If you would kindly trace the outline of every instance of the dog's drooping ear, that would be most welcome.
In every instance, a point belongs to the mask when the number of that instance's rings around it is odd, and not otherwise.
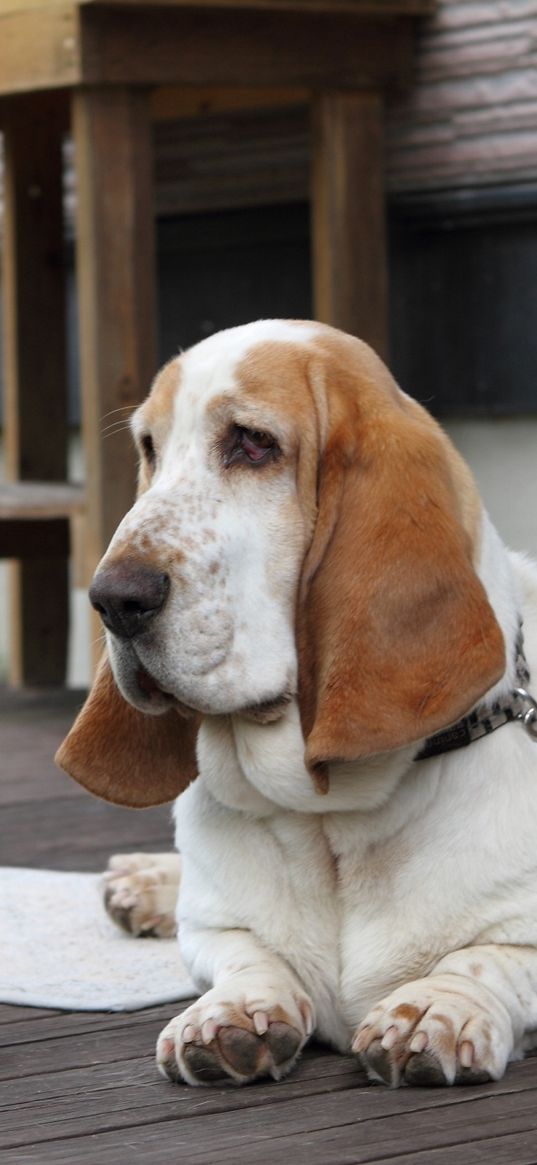
[[[123,698],[116,685],[109,662],[105,657],[100,664],[92,689],[71,730],[56,754],[56,763],[97,796],[117,804],[137,808],[145,808],[174,800],[198,774],[195,749],[199,718],[185,720],[174,709],[159,716],[147,715],[135,709]]]
[[[505,669],[504,639],[472,562],[474,536],[469,515],[479,507],[471,475],[435,422],[421,407],[398,391],[382,363],[356,341],[357,360],[340,366],[328,388],[329,431],[319,469],[318,517],[312,545],[305,562],[298,616],[301,718],[306,745],[306,762],[321,792],[326,785],[326,765],[331,761],[365,758],[416,742],[457,721],[499,680]]]

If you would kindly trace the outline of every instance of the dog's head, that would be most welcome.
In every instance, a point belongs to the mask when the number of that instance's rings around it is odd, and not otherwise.
[[[138,500],[120,525],[96,573],[90,594],[105,623],[108,651],[87,702],[57,757],[60,764],[100,796],[136,806],[172,799],[195,775],[195,738],[202,715],[238,715],[265,722],[280,718],[290,697],[299,696],[307,764],[321,789],[329,762],[372,756],[417,742],[460,718],[499,679],[505,667],[503,638],[474,567],[479,551],[481,505],[469,471],[429,414],[399,390],[381,361],[360,341],[319,324],[264,321],[217,334],[172,361],[158,376],[149,397],[134,416],[133,429],[141,457]]]

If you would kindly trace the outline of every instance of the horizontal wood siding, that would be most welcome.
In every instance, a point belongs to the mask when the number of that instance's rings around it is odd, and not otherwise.
[[[526,0],[439,0],[435,14],[421,22],[417,36],[415,84],[406,99],[391,105],[388,121],[387,169],[389,187],[393,192],[535,180],[537,176],[537,2]]]
[[[309,180],[309,124],[306,110],[292,107],[274,110],[247,110],[157,123],[155,130],[155,166],[157,214],[162,215],[292,202],[307,199]]]

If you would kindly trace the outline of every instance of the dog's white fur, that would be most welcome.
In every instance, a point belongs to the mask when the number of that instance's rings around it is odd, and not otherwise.
[[[200,990],[209,993],[168,1027],[161,1038],[160,1059],[170,1054],[165,1042],[173,1037],[182,1074],[195,1083],[181,1057],[184,1028],[223,1022],[230,1001],[250,1011],[269,1011],[274,998],[296,1016],[297,997],[306,1011],[302,1027],[305,1039],[314,1025],[319,1036],[343,1051],[350,1047],[358,1029],[367,1039],[388,1036],[389,1049],[411,1029],[407,1006],[419,1010],[417,1048],[435,1053],[450,1084],[460,1072],[460,1044],[474,1043],[461,1065],[500,1078],[509,1059],[519,1058],[537,1026],[537,746],[516,722],[465,749],[413,764],[406,753],[376,763],[357,780],[351,764],[331,774],[331,790],[319,798],[303,765],[303,747],[295,705],[278,725],[268,728],[255,724],[204,721],[199,742],[200,778],[176,801],[176,843],[184,861],[178,918],[183,956]],[[533,675],[537,674],[537,572],[522,556],[507,553],[485,517],[481,574],[498,612],[514,625],[519,610],[524,620],[526,655]],[[458,1027],[454,1048],[444,1049],[441,1015],[448,1015]]]
[[[316,328],[266,321],[214,336],[182,357],[181,384],[166,431],[154,427],[159,460],[152,481],[119,528],[106,558],[166,545],[180,551],[159,633],[137,657],[163,690],[205,713],[198,736],[199,776],[175,803],[176,841],[183,860],[178,919],[182,955],[202,997],[167,1026],[159,1041],[158,1058],[162,1071],[197,1084],[220,1073],[240,1082],[264,1073],[277,1077],[289,1069],[312,1030],[341,1051],[355,1047],[372,1074],[394,1083],[501,1077],[507,1063],[533,1044],[537,1016],[537,747],[519,722],[509,724],[467,748],[415,763],[416,743],[367,760],[331,765],[328,792],[319,796],[304,761],[304,744],[296,699],[295,598],[302,561],[311,536],[312,516],[302,511],[291,471],[267,479],[254,471],[224,482],[214,452],[215,429],[236,391],[235,368],[252,346],[267,340],[308,344]],[[515,684],[515,642],[522,617],[526,655],[533,677],[537,676],[537,571],[528,560],[506,550],[485,513],[476,543],[476,568],[505,639],[507,669],[483,702],[505,696]],[[107,636],[116,681],[129,701],[147,711],[147,700],[137,691],[131,644]],[[249,429],[271,430],[284,449],[290,437],[284,413],[262,401],[241,405],[240,423]],[[275,723],[261,724],[243,711],[285,694],[293,696]],[[245,1033],[258,1049],[237,1059],[221,1038],[226,1032]],[[288,1051],[275,1037],[290,1030],[297,1034]],[[142,434],[148,417],[143,405],[133,425]]]

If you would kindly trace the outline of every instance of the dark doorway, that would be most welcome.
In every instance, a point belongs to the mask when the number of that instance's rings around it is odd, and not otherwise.
[[[161,362],[217,330],[261,318],[311,318],[312,298],[310,268],[309,207],[306,202],[289,205],[264,207],[161,219],[158,224],[159,354]]]

